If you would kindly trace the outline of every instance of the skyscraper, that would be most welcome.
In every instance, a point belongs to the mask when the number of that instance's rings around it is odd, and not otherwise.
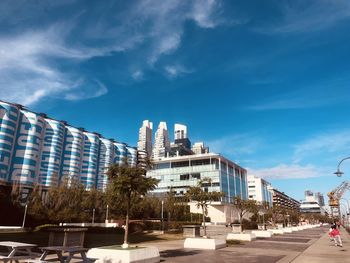
[[[168,131],[166,122],[160,122],[157,130],[155,134],[155,140],[153,150],[153,157],[154,159],[158,159],[164,157],[168,156],[167,155],[170,151],[170,143]]]
[[[175,140],[188,138],[187,135],[187,126],[180,124],[175,124],[174,127],[174,138]]]
[[[139,130],[139,137],[138,141],[137,148],[139,151],[144,151],[146,152],[148,157],[151,157],[152,155],[152,137],[153,123],[148,120],[144,120],[142,126]]]

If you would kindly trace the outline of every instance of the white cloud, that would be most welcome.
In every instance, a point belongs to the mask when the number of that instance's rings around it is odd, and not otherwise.
[[[297,109],[313,108],[330,105],[337,103],[342,103],[350,101],[350,94],[348,91],[348,87],[350,83],[350,78],[347,76],[343,77],[340,77],[330,80],[325,81],[320,78],[319,83],[315,83],[311,85],[305,84],[301,87],[299,86],[296,90],[284,94],[269,98],[257,105],[249,106],[245,109],[262,111],[265,110]],[[339,96],[340,93],[343,96]]]
[[[207,144],[210,149],[210,151],[227,155],[234,159],[245,154],[250,154],[255,153],[258,148],[263,144],[262,140],[253,136],[249,134],[234,134],[232,135],[228,135],[216,140],[208,141]]]
[[[181,65],[168,65],[164,67],[164,68],[166,72],[170,78],[174,78],[180,75],[192,73],[194,71],[192,70],[187,68]]]
[[[0,95],[2,99],[28,105],[35,103],[46,97],[57,97],[73,100],[101,96],[107,92],[107,88],[97,80],[92,80],[76,70],[74,66],[87,60],[101,56],[111,56],[116,52],[124,52],[135,48],[142,44],[143,50],[138,50],[141,57],[140,65],[148,64],[152,66],[164,55],[172,53],[179,48],[186,21],[193,20],[199,27],[212,28],[219,24],[215,12],[219,7],[219,0],[191,1],[171,0],[167,1],[159,0],[142,0],[130,5],[124,12],[115,14],[117,18],[100,16],[98,21],[88,22],[81,27],[80,20],[84,15],[89,13],[84,10],[72,17],[68,17],[64,22],[53,24],[44,29],[39,24],[35,29],[28,24],[33,13],[47,17],[44,11],[54,7],[50,5],[43,8],[29,1],[27,5],[13,5],[7,1],[0,6],[4,8],[0,12],[0,20],[9,18],[16,13],[21,13],[23,18],[18,19],[14,17],[8,24],[15,24],[17,35],[0,35]],[[179,66],[169,66],[166,70],[169,76],[176,76],[190,72],[186,68]],[[142,80],[145,72],[141,68],[132,73],[132,77],[136,80]],[[68,65],[69,71],[60,67],[62,64]],[[94,28],[91,23],[97,24]],[[86,30],[91,26],[92,30]]]
[[[311,158],[316,156],[325,155],[325,159],[329,161],[333,161],[333,159],[339,159],[339,156],[347,156],[349,152],[350,146],[350,130],[344,130],[340,131],[332,131],[314,136],[310,139],[304,141],[294,146],[295,150],[294,153],[294,159],[296,163],[306,158]]]
[[[294,165],[281,164],[274,167],[268,168],[256,169],[252,169],[248,168],[248,174],[252,174],[265,179],[298,179],[303,178],[318,177],[323,175],[327,175],[322,170],[317,168],[312,165],[301,166],[301,165],[294,164]]]
[[[141,80],[143,78],[144,74],[141,70],[137,70],[133,72],[132,71],[132,75],[131,73],[133,79],[136,80]]]
[[[193,6],[193,10],[191,14],[192,17],[200,27],[207,28],[212,28],[216,26],[218,22],[217,20],[212,19],[213,10],[215,10],[218,6],[219,5],[217,1],[213,0],[203,0],[205,1],[197,0],[199,1],[194,1]]]
[[[152,41],[150,53],[148,57],[148,62],[152,65],[157,62],[161,55],[173,53],[180,45],[184,29],[184,22],[194,20],[199,27],[208,28],[213,28],[219,24],[219,19],[215,18],[215,13],[220,6],[219,4],[219,0],[202,0],[192,1],[170,0],[166,1],[160,0],[156,1],[145,0],[139,2],[134,11],[130,14],[129,19],[141,20],[145,23],[149,23],[149,31],[144,32],[144,35]]]
[[[335,1],[331,0],[323,0],[311,1],[295,0],[297,1],[285,2],[281,2],[280,5],[283,19],[280,23],[259,28],[258,31],[265,33],[297,33],[315,31],[328,28],[345,19],[350,18],[350,2],[347,0],[339,0]]]
[[[77,77],[72,73],[65,73],[57,67],[56,60],[59,59],[68,60],[72,63],[76,63],[97,56],[107,55],[106,51],[102,49],[76,48],[67,47],[64,42],[66,32],[62,32],[62,27],[55,25],[46,30],[38,31],[30,31],[14,37],[0,38],[0,52],[1,56],[0,65],[0,97],[5,100],[21,103],[25,105],[29,105],[37,102],[41,99],[48,96],[59,96],[68,99],[81,99],[100,96],[107,92],[107,88],[102,84],[97,81],[89,82],[81,76]]]

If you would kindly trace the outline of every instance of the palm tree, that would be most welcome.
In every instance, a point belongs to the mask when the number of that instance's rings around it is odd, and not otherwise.
[[[126,208],[126,221],[123,248],[128,248],[128,241],[129,219],[130,210],[132,206],[131,200],[134,200],[143,196],[149,191],[155,189],[159,181],[159,180],[145,176],[146,170],[142,168],[136,167],[130,167],[126,164],[120,165],[114,164],[109,167],[107,172],[110,182],[111,191],[113,195],[118,197],[125,202]]]

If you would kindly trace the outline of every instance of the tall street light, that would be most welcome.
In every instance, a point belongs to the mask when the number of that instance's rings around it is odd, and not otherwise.
[[[338,164],[337,169],[337,171],[333,173],[337,176],[340,177],[344,174],[340,169],[340,165],[342,164],[342,162],[348,159],[350,159],[350,155],[349,157],[346,157],[341,160]]]
[[[94,224],[95,218],[95,208],[93,208],[92,222],[92,224]]]
[[[27,209],[28,205],[26,203],[25,208],[22,224],[22,228],[24,228],[26,219]]]
[[[109,208],[109,206],[107,203],[106,208],[106,218],[105,223],[108,223],[108,214],[109,210],[108,212]]]
[[[164,200],[162,200],[161,203],[161,226],[163,232],[164,230]]]

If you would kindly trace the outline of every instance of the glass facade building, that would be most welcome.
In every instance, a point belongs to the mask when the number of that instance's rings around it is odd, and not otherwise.
[[[27,187],[31,187],[37,184],[45,187],[49,187],[57,184],[59,180],[70,179],[75,179],[82,183],[86,189],[96,188],[100,190],[105,190],[107,183],[107,179],[106,172],[109,166],[113,163],[121,164],[124,159],[128,161],[130,165],[136,165],[137,161],[137,150],[133,147],[128,146],[124,143],[117,142],[112,139],[107,139],[98,134],[86,131],[82,128],[77,128],[67,124],[66,122],[56,120],[49,118],[44,114],[31,111],[20,105],[0,101],[0,184],[6,185],[13,184],[25,185]]]
[[[222,201],[228,203],[232,203],[233,197],[238,196],[243,199],[247,199],[247,174],[246,170],[229,160],[218,154],[212,153],[208,153],[204,154],[182,156],[163,158],[160,160],[154,161],[153,169],[147,172],[147,176],[159,179],[160,181],[157,187],[153,192],[155,194],[161,194],[171,191],[175,192],[177,196],[181,196],[185,194],[189,187],[197,185],[199,180],[205,178],[210,178],[211,182],[204,185],[206,191],[220,191],[226,194]]]

